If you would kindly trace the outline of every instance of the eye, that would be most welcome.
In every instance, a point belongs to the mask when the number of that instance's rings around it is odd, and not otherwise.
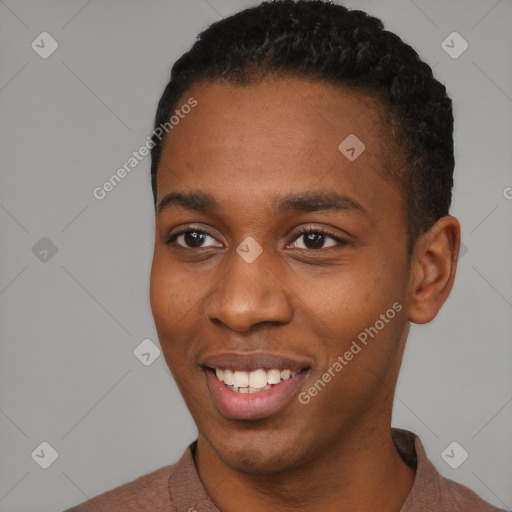
[[[347,245],[347,242],[337,237],[331,232],[325,229],[311,227],[300,232],[294,243],[298,249],[315,250],[324,249],[336,246],[337,245]],[[329,244],[325,245],[327,241]]]
[[[218,243],[215,238],[203,230],[192,228],[188,228],[172,235],[165,241],[166,246],[174,243],[183,248],[188,249],[192,249],[212,247],[222,247],[222,244]]]
[[[305,250],[314,250],[327,249],[339,245],[346,245],[349,243],[341,239],[325,228],[309,227],[299,233],[294,242],[287,247],[290,247]],[[186,249],[198,249],[216,247],[222,247],[222,244],[218,242],[212,235],[202,229],[193,227],[189,227],[172,235],[165,240],[165,245],[170,245],[175,244],[180,247]]]

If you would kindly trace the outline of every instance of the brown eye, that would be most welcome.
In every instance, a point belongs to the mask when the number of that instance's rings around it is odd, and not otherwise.
[[[204,231],[195,229],[187,229],[189,230],[182,231],[171,236],[165,243],[169,245],[175,242],[179,246],[183,248],[190,249],[210,247],[221,247],[222,245],[217,242],[214,237],[213,237]]]
[[[316,229],[314,230],[310,230],[300,233],[293,245],[296,244],[295,248],[301,249],[318,250],[334,246],[338,244],[338,243],[343,244],[344,242],[333,235],[320,230]]]

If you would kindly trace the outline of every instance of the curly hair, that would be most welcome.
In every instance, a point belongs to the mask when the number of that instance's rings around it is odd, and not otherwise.
[[[451,202],[454,164],[452,103],[443,84],[436,80],[429,65],[421,61],[416,51],[393,33],[385,30],[382,21],[363,12],[320,0],[278,0],[251,7],[214,23],[200,34],[191,49],[179,58],[172,67],[170,79],[159,101],[154,123],[155,129],[166,123],[181,98],[192,86],[202,82],[224,81],[243,86],[273,75],[303,78],[339,85],[341,95],[344,88],[375,98],[380,107],[383,126],[380,133],[392,138],[392,149],[383,152],[383,168],[399,187],[403,198],[410,252],[416,239],[442,217],[448,215]],[[156,208],[157,170],[165,140],[153,135],[151,174],[153,194]]]

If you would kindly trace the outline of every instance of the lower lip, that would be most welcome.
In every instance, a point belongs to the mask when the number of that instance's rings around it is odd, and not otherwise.
[[[238,393],[233,391],[226,387],[224,383],[219,380],[211,370],[205,369],[207,383],[214,405],[219,412],[228,419],[246,420],[262,419],[271,415],[277,412],[282,408],[295,396],[302,381],[305,377],[307,373],[306,371],[299,373],[293,377],[274,385],[268,390],[255,393]]]

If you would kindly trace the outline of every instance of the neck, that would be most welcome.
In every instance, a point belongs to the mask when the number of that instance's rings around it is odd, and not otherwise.
[[[388,422],[383,428],[366,430],[353,429],[351,433],[339,436],[341,441],[331,445],[325,453],[298,468],[277,474],[255,475],[241,473],[225,465],[217,456],[203,437],[199,436],[196,457],[196,463],[202,481],[210,497],[217,507],[224,512],[235,512],[242,508],[248,512],[288,512],[292,510],[308,510],[366,512],[378,510],[382,512],[399,512],[414,482],[414,471],[402,460],[393,443]],[[365,430],[367,435],[361,435]]]

